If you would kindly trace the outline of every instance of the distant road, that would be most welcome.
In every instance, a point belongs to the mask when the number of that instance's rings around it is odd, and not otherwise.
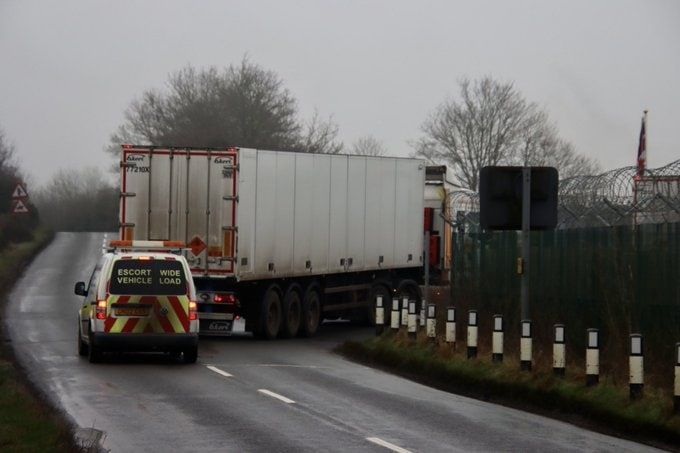
[[[76,355],[76,311],[80,299],[72,293],[74,282],[87,279],[102,247],[103,233],[62,233],[34,262],[12,292],[4,319],[18,356],[34,380],[82,427],[105,431],[104,446],[114,452],[164,451],[279,452],[321,451],[429,452],[450,451],[636,451],[655,451],[646,446],[592,432],[543,417],[447,393],[344,360],[331,352],[332,347],[349,338],[359,339],[370,336],[373,330],[341,325],[324,325],[316,338],[265,342],[248,339],[201,339],[198,365],[180,365],[160,356],[118,356],[94,366]]]

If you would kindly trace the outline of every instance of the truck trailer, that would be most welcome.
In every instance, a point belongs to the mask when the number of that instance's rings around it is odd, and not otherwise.
[[[368,323],[374,322],[376,297],[381,296],[386,303],[394,297],[421,300],[424,262],[424,231],[432,229],[434,214],[425,208],[426,163],[420,159],[322,154],[240,148],[203,149],[123,145],[121,163],[120,240],[131,244],[136,241],[170,241],[184,244],[180,251],[189,263],[197,291],[201,335],[223,335],[246,330],[266,339],[314,335],[322,319],[342,316]],[[431,245],[438,246],[439,236],[429,234]],[[430,262],[436,269],[438,257],[433,260],[430,252]]]

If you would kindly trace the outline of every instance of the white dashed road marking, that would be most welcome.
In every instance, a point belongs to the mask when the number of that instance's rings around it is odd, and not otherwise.
[[[233,375],[214,366],[210,365],[207,366],[207,368],[212,371],[225,377],[233,377]]]
[[[369,437],[365,439],[373,443],[381,446],[391,450],[398,453],[412,453],[408,450],[388,442],[376,437]]]
[[[295,403],[296,402],[286,397],[273,392],[265,389],[259,389],[258,391],[264,394],[272,397],[278,399],[283,402],[289,404]]]

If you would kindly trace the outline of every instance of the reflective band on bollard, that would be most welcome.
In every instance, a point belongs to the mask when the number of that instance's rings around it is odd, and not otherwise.
[[[397,330],[399,329],[400,319],[399,300],[395,298],[395,299],[392,300],[391,323],[391,329],[393,330]]]
[[[643,337],[639,334],[630,334],[630,345],[629,368],[630,372],[629,381],[630,399],[634,400],[643,397],[644,377],[644,370],[643,357],[644,353],[643,346]]]
[[[492,361],[496,363],[501,363],[503,360],[503,352],[504,330],[503,315],[494,315],[493,318],[492,346]]]
[[[401,310],[401,325],[403,326],[407,326],[408,322],[408,299],[407,297],[403,297],[402,301]]]
[[[426,326],[427,336],[434,342],[436,335],[436,304],[427,304],[427,315]]]
[[[600,349],[599,333],[598,329],[590,328],[587,331],[586,367],[586,386],[593,386],[599,384],[599,347]]]
[[[417,332],[416,307],[416,300],[410,300],[408,307],[408,336],[415,340]]]
[[[522,320],[521,323],[520,352],[520,364],[523,371],[532,371],[532,324],[530,320]]]
[[[447,319],[446,326],[445,339],[446,343],[453,344],[455,347],[456,335],[456,328],[455,307],[447,307]]]
[[[375,315],[376,335],[381,335],[384,330],[384,313],[383,296],[379,294],[376,298],[375,308],[376,310]]]
[[[467,340],[467,355],[468,359],[477,357],[478,336],[477,315],[477,310],[469,310],[468,313]]]
[[[562,377],[565,375],[566,360],[565,329],[563,324],[555,324],[554,327],[553,359],[553,371],[555,375]]]

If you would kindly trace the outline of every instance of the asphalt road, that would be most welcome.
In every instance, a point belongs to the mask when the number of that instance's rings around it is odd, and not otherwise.
[[[316,338],[268,342],[233,338],[201,339],[197,365],[176,364],[164,356],[144,355],[116,356],[101,364],[91,364],[76,355],[76,312],[80,299],[72,293],[74,281],[87,279],[102,247],[103,233],[63,233],[35,260],[12,292],[4,319],[17,355],[32,379],[81,427],[104,431],[103,446],[115,452],[164,451],[247,451],[251,452],[348,451],[402,452],[477,451],[653,451],[649,447],[596,433],[543,417],[439,391],[383,372],[349,362],[331,352],[333,347],[346,339],[368,337],[373,330],[354,328],[348,325],[324,325]]]

